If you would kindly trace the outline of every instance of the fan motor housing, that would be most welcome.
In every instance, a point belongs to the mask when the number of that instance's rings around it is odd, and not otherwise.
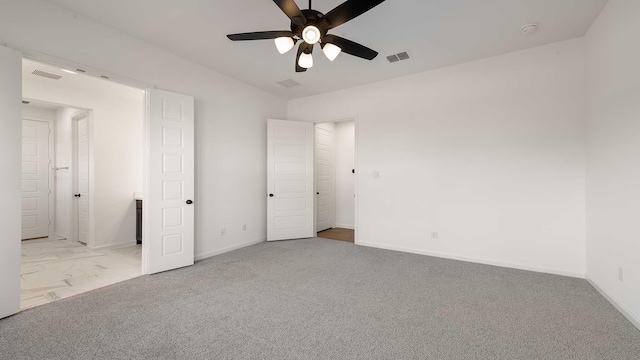
[[[321,32],[321,38],[325,36],[328,30],[326,25],[329,25],[328,21],[323,19],[324,14],[316,10],[310,9],[301,10],[301,11],[307,20],[306,24],[302,26],[293,21],[291,23],[291,31],[296,35],[302,39],[302,32],[304,28],[310,25],[316,26]]]

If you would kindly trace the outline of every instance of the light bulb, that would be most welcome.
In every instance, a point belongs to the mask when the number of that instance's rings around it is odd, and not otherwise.
[[[287,52],[292,49],[294,45],[294,40],[290,37],[279,37],[275,39],[275,44],[279,53],[283,54]]]
[[[312,67],[313,65],[313,58],[311,54],[303,53],[302,53],[299,58],[298,63],[299,66],[307,69]]]
[[[312,45],[317,43],[320,39],[320,30],[316,27],[312,25],[305,27],[303,31],[302,32],[302,36],[304,41]]]
[[[326,43],[322,49],[327,58],[331,61],[334,61],[337,56],[341,53],[342,49],[334,44]]]

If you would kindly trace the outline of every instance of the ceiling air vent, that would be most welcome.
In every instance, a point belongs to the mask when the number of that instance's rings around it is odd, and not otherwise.
[[[396,62],[405,60],[410,59],[410,56],[408,52],[406,51],[400,53],[388,56],[387,55],[387,59],[390,63],[394,63]]]
[[[51,79],[56,80],[63,78],[63,76],[45,71],[37,69],[36,69],[31,73],[34,75],[35,75]]]
[[[28,105],[29,103],[30,105],[30,101],[22,100],[22,104]]]
[[[292,79],[288,79],[286,80],[285,80],[278,82],[278,84],[286,88],[290,88],[300,86],[301,84]]]

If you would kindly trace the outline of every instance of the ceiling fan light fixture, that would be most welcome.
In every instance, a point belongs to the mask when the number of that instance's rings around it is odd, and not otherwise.
[[[325,55],[330,61],[334,61],[339,54],[341,53],[342,49],[334,44],[328,43],[323,46],[322,50]]]
[[[280,54],[284,54],[290,50],[294,47],[294,40],[290,37],[279,37],[274,40],[277,49]]]
[[[311,45],[315,44],[320,40],[321,32],[316,26],[310,25],[303,29],[302,34],[303,40],[307,43]]]
[[[299,58],[298,63],[299,66],[303,68],[308,69],[312,67],[313,65],[313,58],[311,54],[303,53],[302,53]]]

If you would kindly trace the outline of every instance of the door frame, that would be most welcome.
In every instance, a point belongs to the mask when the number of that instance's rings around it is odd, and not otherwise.
[[[87,236],[87,247],[92,248],[94,244],[94,198],[93,194],[94,184],[94,153],[93,148],[94,140],[92,114],[92,110],[79,110],[71,114],[72,124],[71,142],[72,150],[71,148],[70,178],[69,184],[70,188],[70,195],[76,193],[78,186],[77,177],[78,161],[77,132],[79,119],[86,117],[88,130],[89,156],[89,197],[88,201],[89,205],[89,224]],[[78,233],[78,203],[73,199],[69,199],[70,203],[69,240],[79,242]]]
[[[54,237],[55,235],[55,170],[53,169],[55,156],[55,131],[54,120],[42,118],[35,116],[26,116],[22,115],[21,119],[26,120],[44,122],[48,123],[49,128],[48,139],[49,146],[48,167],[48,191],[49,189],[48,198],[48,237]]]
[[[354,244],[358,245],[359,243],[358,231],[359,227],[358,225],[359,221],[359,199],[358,192],[359,174],[358,167],[359,169],[358,154],[358,131],[359,127],[358,114],[335,118],[322,120],[314,120],[314,139],[315,137],[315,125],[325,123],[336,123],[350,121],[354,121],[355,139],[354,137],[355,176],[354,185],[355,201],[354,205],[355,209],[354,220]],[[315,236],[317,237],[317,207],[314,202],[313,210],[314,226],[313,228]],[[314,174],[314,185],[313,194],[317,193],[316,175]],[[314,169],[316,165],[316,159],[314,153]],[[335,185],[334,187],[334,197],[335,195]],[[335,215],[335,206],[334,208],[334,217]],[[314,152],[315,150],[315,144],[314,146]],[[334,172],[334,178],[335,176],[335,170]]]

